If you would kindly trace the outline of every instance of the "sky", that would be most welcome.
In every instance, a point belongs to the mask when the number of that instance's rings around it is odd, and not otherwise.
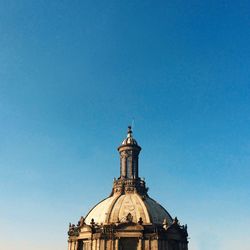
[[[117,148],[126,135],[127,126],[133,122],[134,136],[142,148],[140,156],[140,176],[145,177],[150,196],[164,206],[173,217],[177,215],[181,223],[188,225],[190,250],[250,250],[250,218],[249,214],[250,200],[250,81],[250,1],[192,1],[171,0],[167,1],[139,1],[59,0],[14,1],[0,0],[0,222],[0,250],[58,250],[67,249],[67,232],[69,222],[75,223],[97,203],[111,193],[113,177],[119,177],[119,156]]]

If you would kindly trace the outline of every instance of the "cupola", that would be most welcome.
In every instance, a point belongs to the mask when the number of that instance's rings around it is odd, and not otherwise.
[[[121,145],[117,148],[120,154],[120,178],[129,179],[138,179],[139,175],[138,170],[138,162],[139,154],[141,150],[141,148],[133,137],[133,133],[130,125],[128,128],[127,137],[123,140]]]

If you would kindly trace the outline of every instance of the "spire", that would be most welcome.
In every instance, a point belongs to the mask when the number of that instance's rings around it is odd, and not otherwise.
[[[138,144],[136,140],[134,139],[132,134],[133,134],[131,126],[128,126],[127,137],[123,140],[121,145],[118,149],[118,150],[120,154],[120,178],[131,179],[137,179],[139,178],[138,173],[138,158],[141,148]]]

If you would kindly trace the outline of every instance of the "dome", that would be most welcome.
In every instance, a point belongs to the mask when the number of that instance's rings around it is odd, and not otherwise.
[[[89,212],[85,218],[85,222],[90,225],[92,218],[96,224],[110,224],[120,222],[126,222],[128,215],[131,217],[131,222],[138,223],[140,217],[144,224],[162,224],[165,219],[168,224],[172,224],[172,219],[168,212],[159,204],[148,196],[143,196],[137,193],[127,193],[119,195],[115,194],[103,200],[99,203]]]
[[[131,137],[128,137],[124,139],[122,143],[122,145],[138,145],[136,140],[135,139]]]
[[[128,129],[127,136],[122,142],[122,146],[127,145],[136,145],[136,146],[138,145],[137,141],[133,138],[132,133],[132,131],[131,126],[128,126]]]

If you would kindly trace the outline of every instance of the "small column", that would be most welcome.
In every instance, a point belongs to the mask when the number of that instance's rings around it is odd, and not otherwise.
[[[132,156],[129,156],[127,159],[127,178],[132,179],[133,177],[133,165]]]
[[[68,240],[68,250],[71,250],[72,241],[70,240]]]
[[[121,174],[120,174],[122,178],[126,178],[127,175],[126,170],[127,166],[126,165],[127,162],[126,155],[122,154],[121,157],[120,161],[121,159]]]
[[[150,243],[151,243],[151,245],[150,249],[153,250],[158,250],[158,240],[156,239],[152,239]]]
[[[137,250],[143,250],[142,239],[143,238],[139,238],[139,240]]]
[[[76,241],[72,241],[71,250],[76,250],[75,245],[76,247]]]
[[[104,244],[104,239],[100,239],[99,242],[100,240],[100,246],[99,244],[100,248],[98,249],[102,250],[105,250],[105,244],[104,246],[105,242]]]
[[[97,239],[97,250],[100,250],[100,239]]]
[[[137,179],[139,175],[138,172],[138,155],[134,155],[132,156],[133,158],[133,176],[136,180]]]
[[[93,250],[93,239],[91,237],[90,244],[90,250]]]
[[[92,245],[92,249],[95,250],[96,250],[96,244],[97,242],[95,238],[92,242],[93,242]]]
[[[119,239],[117,237],[115,240],[115,250],[119,250]]]

